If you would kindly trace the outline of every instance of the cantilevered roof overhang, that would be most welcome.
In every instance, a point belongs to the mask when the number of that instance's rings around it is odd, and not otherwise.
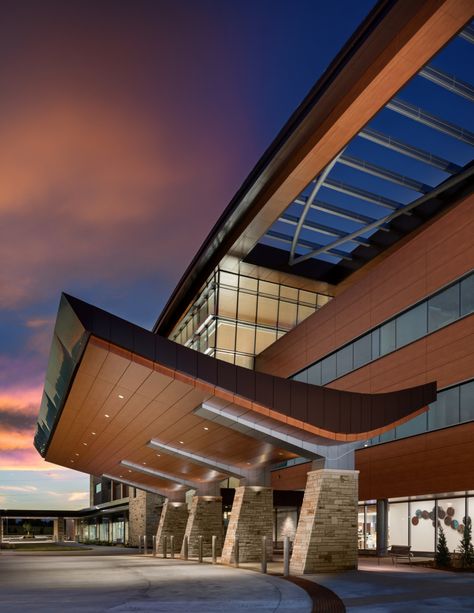
[[[35,447],[48,461],[95,475],[105,475],[172,497],[187,490],[220,481],[228,476],[245,477],[268,465],[300,455],[310,458],[320,457],[320,446],[367,439],[409,419],[425,410],[436,397],[436,383],[384,394],[361,394],[334,390],[270,376],[220,361],[175,343],[67,295],[62,295],[58,313],[35,440]]]
[[[323,261],[288,264],[286,251],[259,241],[270,231],[272,241],[288,241],[286,234],[269,228],[277,221],[290,225],[298,223],[286,209],[292,203],[296,203],[304,191],[364,128],[375,115],[390,102],[407,82],[422,71],[424,78],[443,87],[453,87],[447,76],[425,66],[440,49],[465,28],[463,39],[473,42],[472,29],[467,25],[472,18],[472,2],[468,0],[433,0],[429,2],[414,2],[410,0],[382,0],[377,4],[312,89],[257,164],[218,221],[183,276],[155,325],[154,331],[164,336],[168,336],[214,268],[221,264],[230,269],[249,256],[248,262],[337,284],[359,261],[366,262],[450,204],[455,188],[462,194],[467,182],[472,185],[472,175],[467,168],[461,182],[448,181],[445,194],[436,193],[431,201],[427,196],[416,213],[399,218],[391,227],[380,230],[368,244],[364,234],[356,237],[357,249],[342,262],[350,261],[347,267],[341,266],[332,273],[330,264]],[[299,246],[311,251],[321,247],[301,236]],[[315,227],[310,219],[302,230],[327,234],[327,228]],[[346,156],[344,163],[354,168],[353,156]],[[335,241],[349,231],[336,229]],[[473,93],[461,83],[462,96]],[[358,215],[364,223],[370,223],[370,216]],[[363,169],[374,173],[373,165]],[[334,206],[330,214],[339,213]],[[425,186],[420,185],[423,198]],[[447,166],[448,175],[454,169]]]

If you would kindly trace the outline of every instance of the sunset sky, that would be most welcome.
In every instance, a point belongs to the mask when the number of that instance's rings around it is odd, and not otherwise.
[[[175,284],[217,218],[294,109],[375,2],[371,0],[212,0],[184,0],[180,2],[152,0],[50,1],[5,0],[0,10],[0,135],[0,508],[80,508],[88,505],[88,476],[45,463],[31,445],[60,291],[65,291],[150,329]]]

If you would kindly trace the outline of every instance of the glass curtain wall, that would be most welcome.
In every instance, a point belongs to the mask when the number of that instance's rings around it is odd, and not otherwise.
[[[218,269],[212,275],[184,318],[173,331],[170,338],[175,341],[222,360],[253,369],[255,356],[330,300],[330,295],[313,292]]]
[[[466,521],[470,522],[474,514],[474,496],[455,496],[439,495],[441,496],[417,500],[389,502],[388,521],[388,546],[397,545],[409,545],[414,552],[434,553],[440,525],[443,529],[450,552],[459,551],[460,543]],[[373,503],[359,504],[358,515],[358,543],[359,549],[371,550],[376,548],[376,507]]]

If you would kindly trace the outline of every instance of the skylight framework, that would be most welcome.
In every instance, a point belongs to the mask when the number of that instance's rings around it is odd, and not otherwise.
[[[428,217],[428,209],[440,194],[472,177],[473,171],[474,126],[472,72],[474,61],[474,27],[470,24],[442,50],[388,103],[298,196],[268,230],[259,242],[288,252],[288,265],[322,261],[327,266],[343,266],[354,269],[378,254],[391,243],[417,227]],[[384,233],[390,233],[390,242],[385,240]]]

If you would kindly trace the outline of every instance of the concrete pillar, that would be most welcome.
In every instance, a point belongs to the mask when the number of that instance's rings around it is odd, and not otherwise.
[[[166,499],[163,505],[156,536],[158,553],[163,553],[163,537],[167,536],[167,543],[168,553],[170,550],[170,537],[174,534],[174,543],[175,553],[181,550],[183,539],[185,533],[188,517],[188,510],[186,502],[177,502]]]
[[[357,554],[358,550],[357,535],[358,481],[358,471],[325,469],[309,472],[302,507],[295,538],[290,566],[290,573],[297,576],[306,573],[333,572],[357,568]]]
[[[378,556],[386,554],[388,545],[388,499],[378,499],[376,505],[377,510],[376,521],[376,552]]]
[[[270,487],[250,486],[241,486],[235,489],[235,495],[221,559],[224,564],[234,564],[235,544],[235,538],[239,538],[239,557],[241,562],[247,562],[260,561],[262,552],[262,537],[267,536],[267,560],[271,562],[273,551],[273,492]]]
[[[203,536],[203,556],[211,556],[212,552],[212,537],[214,534],[217,538],[217,555],[219,555],[222,547],[223,535],[223,521],[222,500],[222,496],[193,496],[191,508],[188,518],[185,533],[188,538],[188,547],[189,557],[197,557],[199,552],[199,536]]]

